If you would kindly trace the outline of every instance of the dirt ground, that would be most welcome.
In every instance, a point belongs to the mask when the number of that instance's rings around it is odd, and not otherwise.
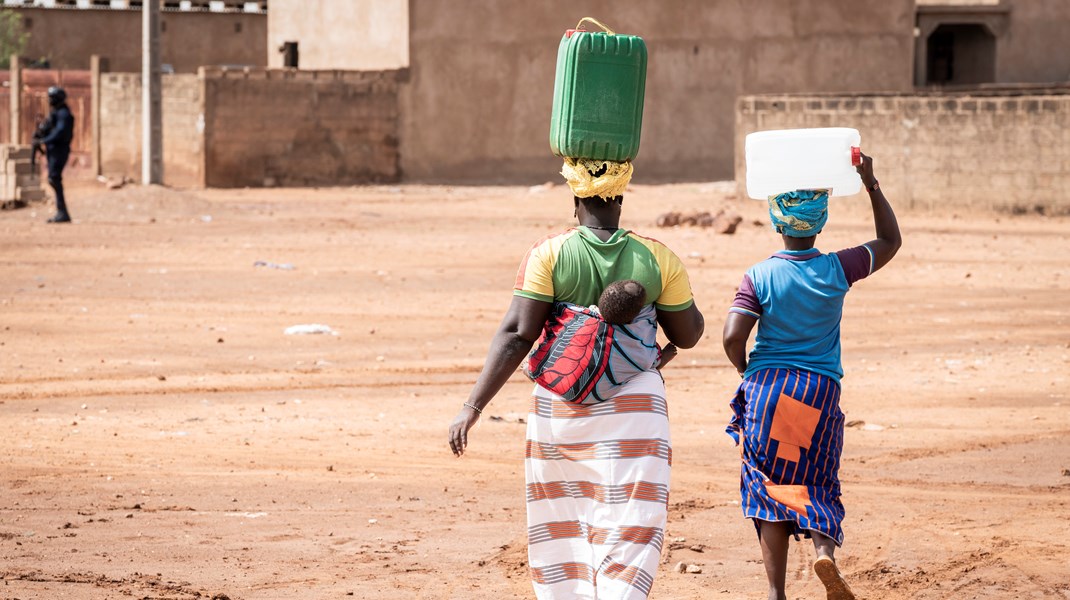
[[[526,562],[522,459],[529,383],[518,373],[490,406],[463,459],[452,457],[445,432],[481,367],[487,345],[508,303],[517,265],[533,240],[571,225],[572,201],[564,186],[455,188],[411,186],[312,190],[177,191],[135,187],[111,192],[87,185],[70,192],[73,226],[47,226],[45,206],[0,215],[0,598],[457,599],[531,597]],[[844,315],[844,409],[850,422],[842,467],[847,537],[839,561],[863,599],[1070,599],[1070,308],[1070,218],[899,211],[906,244],[894,262],[850,293]],[[664,241],[683,258],[708,325],[706,339],[667,368],[675,460],[667,547],[652,598],[764,598],[764,573],[752,525],[739,515],[737,451],[723,431],[737,377],[720,350],[722,318],[745,268],[778,249],[760,203],[730,199],[730,184],[637,186],[626,196],[624,225]],[[835,199],[820,249],[835,250],[873,237],[865,199]],[[747,218],[734,236],[688,227],[657,229],[656,215],[670,209],[693,211],[735,205]],[[823,598],[806,543],[792,546],[789,589],[793,598]],[[328,324],[338,335],[284,335],[297,324]],[[679,561],[702,566],[701,574],[675,574]]]

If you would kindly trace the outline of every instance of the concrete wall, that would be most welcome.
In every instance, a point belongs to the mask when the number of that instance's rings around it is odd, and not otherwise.
[[[1042,83],[1070,81],[1070,52],[1066,51],[1066,38],[1070,30],[1070,2],[1063,0],[1004,0],[1010,6],[1009,23],[1005,36],[997,39],[997,83]]]
[[[202,86],[196,74],[174,74],[162,76],[163,124],[164,184],[177,187],[202,187],[204,183],[204,143],[201,122],[203,109]],[[114,179],[125,177],[138,180],[141,174],[142,91],[140,74],[126,73],[105,73],[101,75],[100,141],[102,174]]]
[[[267,65],[271,67],[283,67],[283,58],[279,51],[280,46],[287,41],[298,41],[299,68],[326,70],[382,70],[403,68],[409,66],[409,39],[408,0],[271,0],[268,21]]]
[[[860,129],[863,150],[875,158],[876,174],[889,198],[898,206],[1031,210],[1039,208],[1050,213],[1070,213],[1070,87],[1048,89],[999,91],[950,94],[787,96],[747,96],[738,101],[736,148],[736,180],[743,198],[746,172],[743,148],[745,134],[760,130],[787,128],[845,126]]]
[[[7,8],[22,15],[29,39],[24,56],[29,60],[48,59],[52,68],[67,69],[89,69],[91,55],[97,54],[107,58],[113,72],[139,72],[141,68],[141,10],[13,8]],[[161,49],[162,63],[171,65],[176,72],[194,73],[202,65],[236,65],[265,66],[267,55],[267,16],[259,13],[166,12],[161,12]]]
[[[398,177],[398,134],[397,71],[367,72],[268,70],[236,71],[204,69],[201,76],[204,88],[205,184],[210,187],[335,185],[395,181]]]
[[[559,180],[560,161],[550,154],[548,140],[556,51],[562,34],[584,16],[595,16],[620,32],[643,35],[650,51],[641,147],[636,163],[636,181],[729,179],[732,175],[735,99],[742,93],[811,91],[905,91],[912,88],[914,0],[857,3],[852,0],[711,0],[701,3],[683,0],[616,0],[517,2],[486,0],[410,0],[410,81],[401,92],[402,172],[408,180],[532,182]]]

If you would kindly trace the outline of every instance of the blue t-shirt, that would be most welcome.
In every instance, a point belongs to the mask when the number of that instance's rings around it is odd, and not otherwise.
[[[748,269],[730,310],[759,318],[755,345],[751,351],[745,377],[766,368],[789,368],[816,372],[839,380],[843,375],[840,345],[840,325],[844,297],[852,284],[873,272],[873,253],[864,245],[831,254],[823,254],[817,249],[780,252]]]

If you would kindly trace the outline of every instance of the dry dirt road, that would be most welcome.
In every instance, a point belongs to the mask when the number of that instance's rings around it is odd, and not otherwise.
[[[133,188],[110,192],[87,187],[71,192],[74,226],[47,226],[43,207],[0,215],[0,598],[456,599],[531,597],[526,570],[522,451],[529,384],[518,373],[493,403],[461,460],[449,454],[445,432],[479,370],[492,332],[507,305],[518,261],[534,239],[571,225],[572,203],[566,188],[458,188],[408,186],[317,190],[179,191]],[[1070,260],[1070,218],[900,212],[906,245],[890,267],[855,287],[844,310],[844,406],[848,420],[866,423],[847,430],[842,475],[847,515],[841,565],[864,599],[1070,599]],[[728,185],[636,186],[625,200],[625,225],[664,241],[684,259],[707,324],[707,340],[679,357],[667,370],[675,453],[667,548],[653,598],[764,598],[764,576],[753,528],[738,512],[738,455],[723,430],[736,377],[719,349],[722,318],[745,268],[778,248],[759,203],[733,201],[747,218],[734,236],[693,228],[656,229],[655,216],[668,209],[692,211],[726,205]],[[873,232],[863,199],[836,199],[819,247],[828,251],[869,240]],[[791,550],[790,592],[795,599],[823,597],[808,565],[813,551],[802,543]],[[327,324],[339,335],[283,335],[296,324]],[[702,574],[675,574],[679,561],[701,565]],[[253,265],[258,261],[292,264],[292,270]]]

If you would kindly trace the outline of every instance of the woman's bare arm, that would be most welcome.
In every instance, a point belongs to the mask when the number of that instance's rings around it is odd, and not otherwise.
[[[872,189],[877,182],[873,172],[873,159],[863,154],[863,164],[856,167],[869,194],[872,206],[876,234],[877,238],[866,244],[872,250],[874,260],[873,271],[876,271],[888,263],[895,255],[901,246],[902,240],[900,231],[895,214],[879,185]]]
[[[704,317],[693,302],[692,305],[686,309],[678,311],[669,311],[657,310],[657,320],[669,341],[679,348],[687,349],[695,346],[700,340],[704,332]]]
[[[723,346],[727,356],[740,374],[745,373],[747,366],[747,343],[751,333],[758,319],[752,316],[734,312],[729,312],[726,319],[723,332]]]
[[[463,455],[467,442],[467,433],[478,419],[480,413],[509,379],[539,336],[552,308],[551,303],[515,296],[498,330],[492,340],[484,366],[467,400],[467,405],[462,407],[452,423],[449,432],[449,445],[456,456]]]

